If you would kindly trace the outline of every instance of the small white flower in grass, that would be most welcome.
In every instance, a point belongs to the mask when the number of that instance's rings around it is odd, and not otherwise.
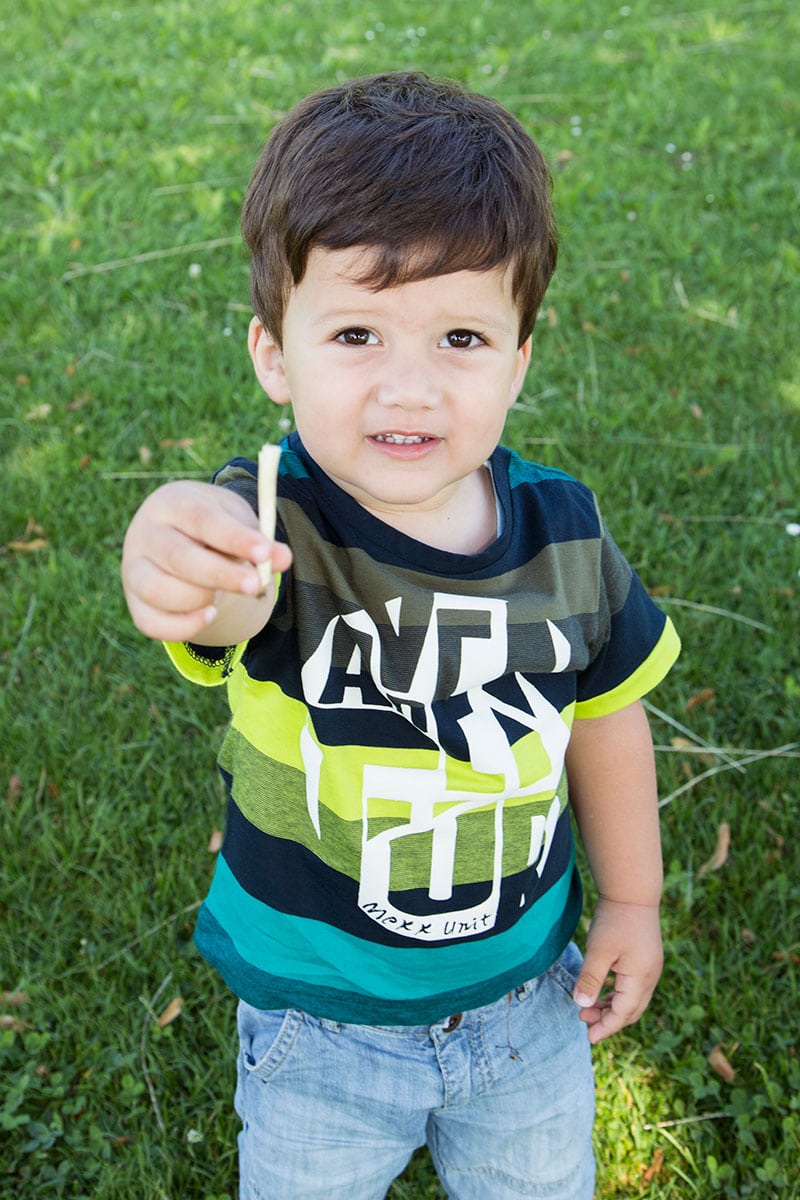
[[[187,1131],[186,1140],[189,1144],[196,1144],[203,1141],[204,1136],[202,1131],[192,1128]]]
[[[693,160],[693,156],[692,152],[684,151],[681,155],[681,161],[685,163],[689,163]]]
[[[800,523],[790,522],[785,527],[785,532],[792,537],[800,537]]]
[[[603,33],[604,39],[609,40],[613,39],[615,35],[615,31],[612,29],[606,29]]]
[[[626,217],[629,222],[634,222],[638,219],[638,215],[636,211],[632,210],[627,212]]]
[[[279,429],[283,432],[287,432],[291,431],[293,424],[292,419],[285,416],[279,419],[278,424]]]
[[[541,36],[543,40],[548,41],[551,39],[552,35],[551,31],[548,28],[542,31]]]
[[[631,15],[631,6],[625,5],[620,8],[620,15],[624,17]]]
[[[222,337],[228,337],[232,336],[233,331],[231,327],[227,326],[222,329]]]
[[[366,30],[364,35],[366,40],[371,41],[375,39],[375,30],[371,29]]]
[[[199,278],[202,272],[202,268],[200,264],[195,262],[190,264],[188,268],[188,273],[190,278],[195,279]]]
[[[670,142],[665,145],[665,151],[669,154],[674,154],[677,148],[675,144]]]

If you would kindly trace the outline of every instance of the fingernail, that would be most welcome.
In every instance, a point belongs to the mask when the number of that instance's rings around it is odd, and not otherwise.
[[[581,1008],[585,1008],[590,1007],[594,1004],[594,1000],[592,998],[581,992],[575,992],[573,995],[573,999],[576,1005]]]

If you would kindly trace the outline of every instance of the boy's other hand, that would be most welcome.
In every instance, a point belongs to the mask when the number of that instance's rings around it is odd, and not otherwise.
[[[663,958],[658,906],[643,905],[614,901],[600,897],[594,913],[588,935],[584,963],[573,993],[574,1000],[581,1008],[580,1018],[589,1026],[589,1042],[597,1043],[638,1020],[648,1005],[661,973]],[[614,974],[614,990],[605,997],[600,994],[610,972]]]
[[[257,565],[271,559],[275,571],[286,570],[291,562],[290,548],[279,543],[271,544],[259,531],[257,518],[247,501],[230,490],[205,483],[178,481],[164,485],[149,496],[134,515],[124,539],[121,572],[124,591],[133,622],[144,635],[161,641],[190,641],[197,638],[210,645],[207,635],[221,621],[223,610],[239,607],[245,615],[240,640],[253,635],[263,624],[271,610],[274,588],[264,598]],[[229,644],[226,636],[214,644]]]

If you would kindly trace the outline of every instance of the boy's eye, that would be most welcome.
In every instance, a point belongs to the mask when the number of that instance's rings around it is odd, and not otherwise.
[[[466,329],[457,329],[451,331],[443,338],[442,342],[451,348],[460,349],[465,349],[474,347],[481,343],[480,336],[471,331]]]
[[[374,341],[374,336],[368,329],[361,327],[354,327],[343,330],[337,335],[336,340],[346,345],[353,346],[365,346]]]

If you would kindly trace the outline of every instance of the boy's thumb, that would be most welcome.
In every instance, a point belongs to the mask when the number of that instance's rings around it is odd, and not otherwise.
[[[603,981],[598,979],[584,963],[573,992],[573,1001],[581,1008],[591,1007],[596,1004],[601,990]]]

